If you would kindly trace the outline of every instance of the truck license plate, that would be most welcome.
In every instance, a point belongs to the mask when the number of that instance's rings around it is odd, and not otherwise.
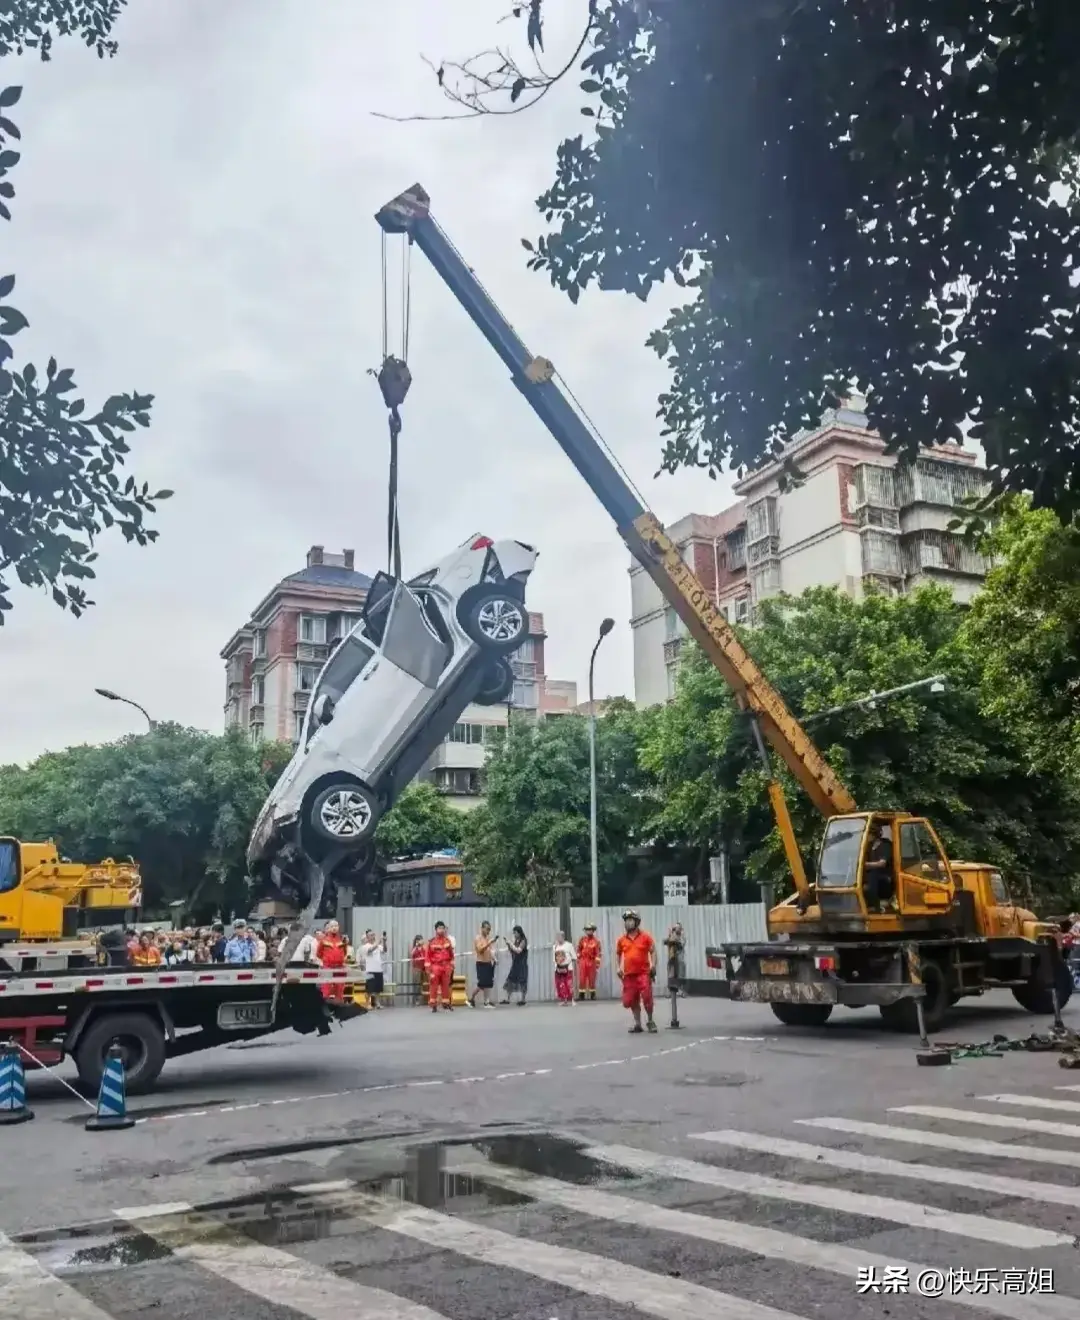
[[[225,1030],[238,1030],[271,1025],[271,1001],[266,1001],[224,1003],[219,1006],[217,1019],[219,1028]]]
[[[783,976],[789,974],[789,962],[785,959],[767,959],[761,961],[760,965],[761,973],[766,976]]]

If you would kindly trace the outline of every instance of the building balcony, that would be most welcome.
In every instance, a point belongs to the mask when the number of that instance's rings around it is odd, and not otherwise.
[[[267,667],[268,657],[264,655],[251,658],[251,674],[260,674],[264,673]]]
[[[907,573],[914,576],[926,572],[940,572],[975,577],[984,577],[990,566],[988,559],[960,536],[940,531],[922,530],[904,538],[903,556]]]
[[[857,507],[857,520],[860,530],[870,528],[897,532],[900,528],[900,518],[899,511],[894,507],[886,507],[875,504],[865,504]]]
[[[984,470],[929,458],[918,458],[914,464],[896,469],[897,502],[901,508],[918,502],[955,510],[971,499],[980,498],[988,491],[988,480]]]
[[[729,572],[734,572],[745,569],[747,561],[747,545],[745,528],[741,528],[725,538],[727,550],[727,564]]]
[[[873,528],[866,528],[861,533],[861,553],[863,577],[879,577],[887,579],[901,579],[905,573],[899,538],[896,534]]]
[[[306,711],[310,701],[311,694],[309,690],[303,689],[296,689],[293,695],[293,710],[298,713]]]
[[[777,496],[769,495],[747,505],[746,543],[751,545],[766,538],[778,536],[779,528]]]
[[[779,539],[778,535],[772,535],[750,544],[748,548],[747,559],[749,567],[753,569],[766,562],[777,558],[779,554]]]

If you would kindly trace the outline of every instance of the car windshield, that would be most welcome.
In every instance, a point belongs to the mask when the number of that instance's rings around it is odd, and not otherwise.
[[[11,840],[0,840],[0,893],[6,893],[15,888],[18,882],[17,845]]]
[[[834,819],[828,823],[821,849],[818,880],[820,886],[828,888],[854,888],[857,882],[859,860],[866,823],[864,818],[851,819]]]

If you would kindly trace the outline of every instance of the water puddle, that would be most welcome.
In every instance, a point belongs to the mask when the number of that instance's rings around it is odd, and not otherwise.
[[[97,1273],[140,1265],[153,1261],[165,1259],[170,1255],[168,1249],[142,1234],[118,1228],[94,1237],[54,1241],[35,1253],[36,1258],[44,1268],[56,1275]]]

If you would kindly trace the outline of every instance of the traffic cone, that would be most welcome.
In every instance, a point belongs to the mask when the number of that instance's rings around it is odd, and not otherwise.
[[[25,1104],[25,1069],[20,1050],[16,1044],[4,1043],[0,1048],[0,1125],[12,1125],[32,1120],[35,1114]]]
[[[135,1126],[135,1119],[127,1115],[126,1088],[122,1049],[114,1044],[109,1049],[99,1090],[95,1114],[86,1120],[85,1128],[90,1131],[127,1129]]]

